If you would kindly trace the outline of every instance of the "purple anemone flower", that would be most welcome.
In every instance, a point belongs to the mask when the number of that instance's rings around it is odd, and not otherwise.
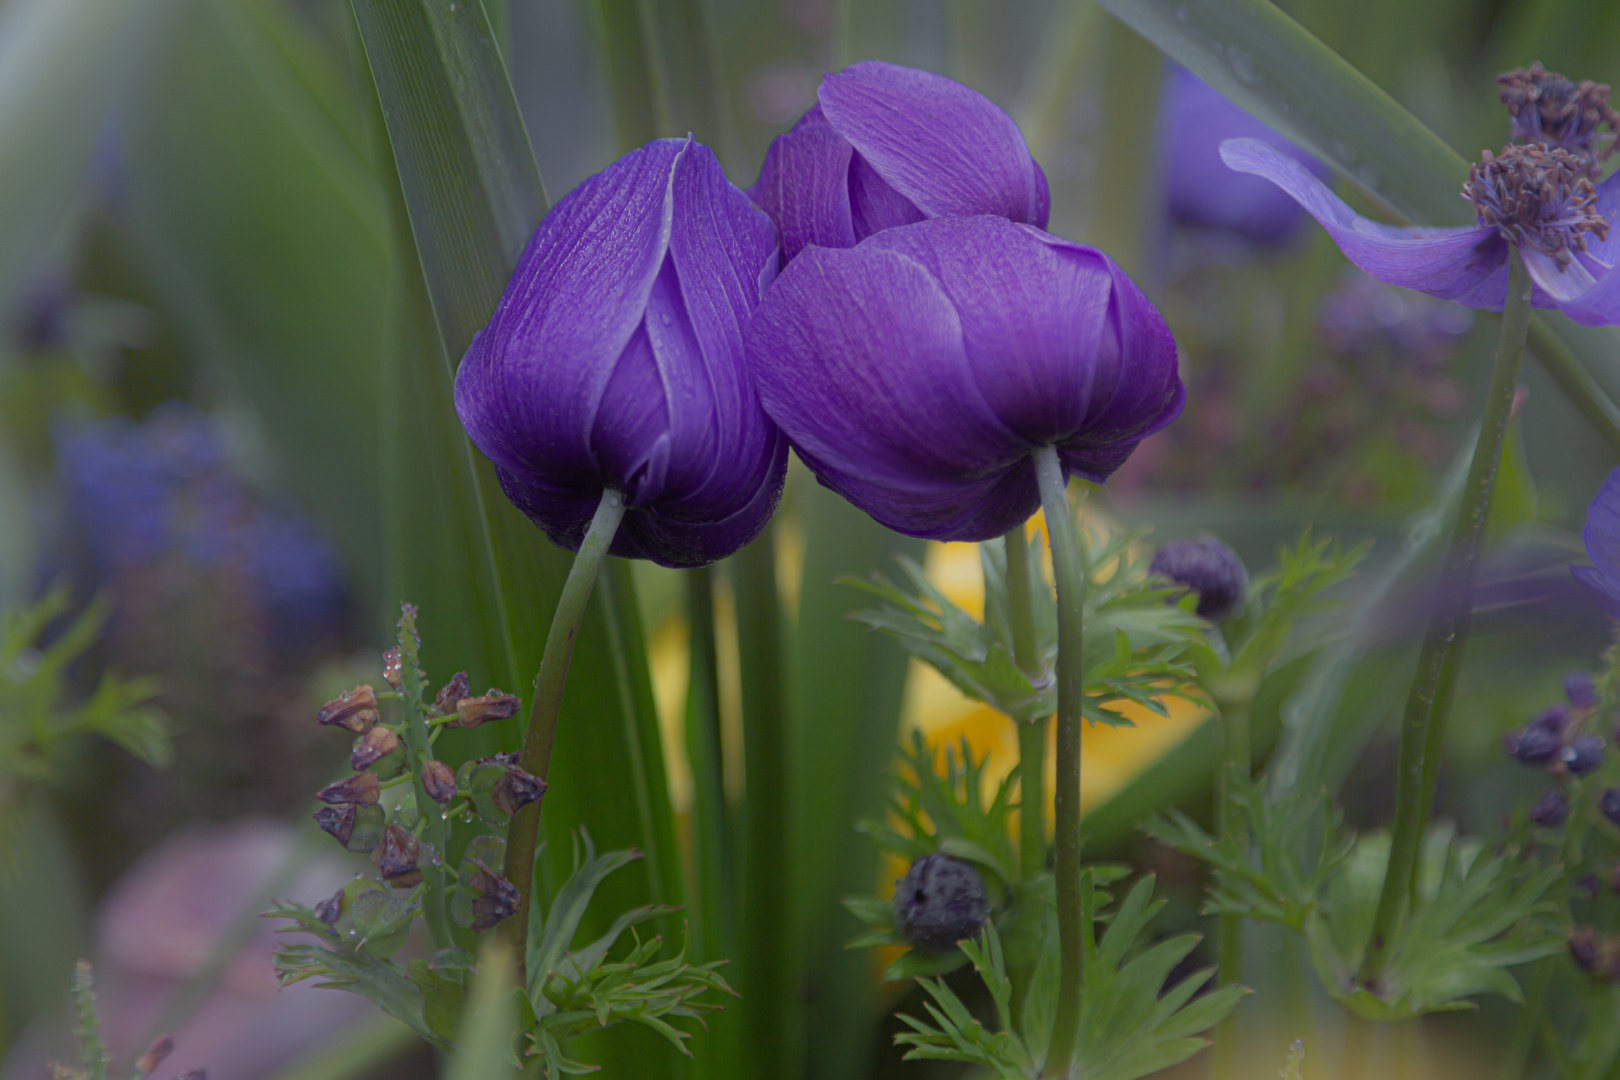
[[[690,138],[654,140],[583,182],[552,208],[532,236],[488,325],[476,335],[456,376],[455,403],[470,438],[493,462],[507,497],[560,545],[577,551],[605,488],[621,491],[628,508],[610,552],[678,567],[702,565],[728,555],[756,536],[771,516],[782,491],[788,442],[762,410],[743,361],[743,328],[778,265],[772,222],[726,179],[712,151]]]
[[[820,479],[883,524],[910,535],[942,540],[984,540],[1027,519],[1040,502],[1031,453],[1046,444],[1055,446],[1066,469],[1100,482],[1122,464],[1142,438],[1173,420],[1184,402],[1174,342],[1162,318],[1125,274],[1103,253],[997,216],[942,217],[884,231],[849,249],[809,247],[783,272],[755,314],[747,335],[748,361],[765,407]]]
[[[1539,145],[1505,147],[1500,155],[1486,154],[1472,169],[1463,195],[1475,205],[1478,225],[1453,227],[1395,227],[1361,217],[1300,164],[1262,141],[1244,138],[1223,142],[1220,155],[1230,168],[1271,180],[1321,222],[1349,260],[1377,279],[1477,308],[1501,311],[1506,293],[1509,241],[1518,243],[1533,281],[1533,305],[1556,308],[1584,326],[1620,323],[1620,274],[1610,273],[1620,256],[1620,231],[1610,236],[1610,225],[1620,213],[1620,173],[1595,187],[1587,176],[1587,156]]]
[[[1002,109],[970,87],[931,72],[868,59],[822,77],[817,102],[789,131],[772,141],[758,180],[747,193],[778,225],[784,266],[810,244],[847,249],[880,230],[936,217],[991,214],[1045,228],[1050,210],[1045,174],[1034,161],[1016,124]]]
[[[1571,566],[1572,574],[1596,593],[1601,604],[1610,616],[1620,619],[1620,467],[1611,472],[1590,505],[1583,532],[1585,547],[1593,566]]]
[[[1168,73],[1162,96],[1158,126],[1158,155],[1166,214],[1175,222],[1193,227],[1227,231],[1257,243],[1279,243],[1289,238],[1304,219],[1303,211],[1291,198],[1263,179],[1234,173],[1222,167],[1219,148],[1226,139],[1249,137],[1261,139],[1324,179],[1331,173],[1327,166],[1265,125],[1187,69],[1175,65]]]

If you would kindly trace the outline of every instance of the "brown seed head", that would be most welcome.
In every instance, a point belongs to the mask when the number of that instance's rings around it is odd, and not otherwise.
[[[378,868],[383,879],[395,888],[404,888],[413,886],[422,880],[417,864],[420,846],[414,835],[398,823],[385,826],[378,847],[372,852],[372,861]]]
[[[464,728],[475,728],[487,722],[507,719],[515,716],[521,704],[520,699],[514,695],[507,694],[492,687],[485,695],[461,699],[455,707],[459,718],[455,725]]]
[[[376,804],[380,797],[380,781],[374,773],[360,772],[327,786],[317,794],[317,799],[330,804]]]
[[[400,647],[396,645],[386,652],[383,659],[383,677],[388,684],[397,690],[402,689],[402,660]]]
[[[1596,189],[1586,174],[1583,158],[1569,151],[1536,144],[1527,146],[1509,145],[1498,156],[1484,150],[1480,162],[1472,166],[1462,196],[1474,205],[1479,224],[1493,226],[1508,241],[1537,249],[1552,257],[1561,268],[1568,266],[1575,252],[1585,252],[1588,232],[1603,241],[1610,225],[1596,207]]]
[[[458,703],[463,699],[470,696],[470,682],[466,671],[456,673],[437,693],[434,704],[436,709],[441,715],[456,711]]]
[[[446,804],[455,797],[457,789],[455,773],[448,765],[438,760],[429,760],[421,767],[419,775],[428,796],[440,804]]]
[[[356,819],[356,807],[350,803],[344,805],[323,807],[316,811],[313,816],[322,829],[338,840],[340,844],[347,846],[353,831]]]
[[[515,913],[520,899],[517,887],[507,879],[491,870],[481,860],[472,860],[476,868],[469,881],[471,887],[481,893],[473,902],[472,907],[475,917],[471,927],[476,932],[482,932],[492,928],[503,919]]]
[[[362,684],[329,701],[319,710],[317,717],[319,724],[341,726],[357,734],[365,734],[380,718],[374,688],[368,684]]]
[[[318,903],[314,909],[316,917],[322,922],[329,926],[335,925],[341,916],[345,897],[344,889],[340,887],[331,897]]]
[[[514,815],[523,807],[540,799],[547,789],[546,782],[516,766],[508,766],[507,770],[495,783],[491,792],[491,797],[496,806],[505,814]]]
[[[379,725],[374,727],[356,740],[350,759],[351,766],[357,771],[367,769],[397,749],[399,742],[397,734],[388,728]]]
[[[1609,103],[1610,86],[1589,80],[1573,81],[1559,73],[1547,71],[1539,62],[1496,76],[1496,82],[1502,87],[1501,100],[1511,114],[1514,140],[1570,150],[1583,157],[1585,169],[1592,180],[1600,176],[1599,162],[1614,151],[1616,133],[1620,133],[1620,114]]]

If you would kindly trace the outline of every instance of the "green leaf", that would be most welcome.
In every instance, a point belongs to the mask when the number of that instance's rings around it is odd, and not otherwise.
[[[1255,116],[1332,165],[1371,198],[1400,220],[1435,226],[1468,223],[1460,193],[1468,162],[1385,92],[1267,0],[1100,0],[1103,7]],[[1620,333],[1611,327],[1594,332],[1576,327],[1559,313],[1543,313],[1533,317],[1531,348],[1583,414],[1615,449],[1620,451],[1620,411],[1592,378],[1591,371],[1612,371],[1612,357],[1620,348]]]
[[[543,882],[537,873],[531,898],[531,910],[526,962],[529,996],[538,1015],[546,1011],[542,991],[546,979],[560,967],[572,943],[597,888],[608,875],[641,857],[639,852],[629,850],[611,851],[597,858],[589,833],[582,830],[575,846],[575,870],[556,892],[548,912],[542,916],[539,897],[543,894]]]

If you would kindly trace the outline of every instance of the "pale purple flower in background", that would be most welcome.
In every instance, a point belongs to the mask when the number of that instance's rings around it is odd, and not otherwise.
[[[1574,577],[1590,588],[1609,615],[1620,619],[1620,468],[1616,468],[1609,475],[1590,505],[1583,531],[1583,540],[1592,566],[1571,566]]]

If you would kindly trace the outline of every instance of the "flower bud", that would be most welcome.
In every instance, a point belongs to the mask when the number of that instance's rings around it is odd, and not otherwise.
[[[1548,789],[1529,811],[1529,819],[1538,826],[1550,828],[1562,825],[1569,815],[1569,802],[1562,792],[1556,789]]]
[[[893,904],[895,923],[900,933],[918,949],[927,952],[943,952],[980,931],[989,914],[989,896],[980,872],[970,864],[941,854],[930,854],[917,859],[897,883]]]
[[[172,1052],[175,1046],[175,1037],[171,1034],[162,1036],[155,1040],[136,1062],[135,1071],[138,1076],[143,1077],[153,1072]]]
[[[507,719],[515,716],[522,702],[516,695],[506,694],[495,688],[490,688],[486,694],[474,697],[464,697],[457,702],[455,709],[459,718],[454,727],[475,728],[487,722]]]
[[[408,888],[420,883],[422,876],[417,864],[421,846],[415,836],[407,829],[396,823],[385,827],[380,841],[372,856],[373,863],[378,867],[381,877],[394,888]]]
[[[1503,738],[1504,751],[1522,764],[1538,766],[1554,761],[1562,749],[1562,742],[1559,736],[1543,727],[1534,726],[1534,722],[1529,726],[1509,732]]]
[[[1198,594],[1197,615],[1212,621],[1221,621],[1241,607],[1245,599],[1248,582],[1247,572],[1241,560],[1231,548],[1216,537],[1207,535],[1195,541],[1173,541],[1160,548],[1150,564],[1150,571],[1183,585]]]
[[[365,770],[396,750],[399,744],[398,735],[390,729],[379,725],[374,727],[364,735],[357,738],[350,759],[351,767],[358,771]]]
[[[540,799],[547,789],[546,782],[515,766],[508,766],[507,770],[495,783],[491,796],[495,804],[503,813],[514,815],[523,807]]]
[[[1584,671],[1575,671],[1566,675],[1564,681],[1564,690],[1570,705],[1577,709],[1589,709],[1598,705],[1598,694],[1592,673]]]
[[[1597,875],[1586,875],[1574,883],[1575,890],[1583,897],[1588,900],[1595,900],[1601,891],[1601,883]]]
[[[316,794],[318,799],[329,804],[376,804],[380,797],[380,781],[374,773],[360,772],[352,776],[329,785]]]
[[[1562,751],[1561,759],[1570,773],[1575,776],[1585,776],[1598,768],[1602,763],[1605,746],[1604,740],[1596,736],[1586,736],[1577,739],[1567,748]]]
[[[357,734],[365,734],[380,718],[374,688],[368,684],[362,684],[325,703],[318,712],[317,719],[320,724],[342,726]]]
[[[466,671],[456,673],[437,693],[434,704],[436,711],[442,715],[456,710],[458,704],[461,700],[470,696],[470,683]]]
[[[400,648],[397,644],[385,653],[383,660],[383,676],[386,682],[396,690],[402,689],[402,656]]]
[[[470,928],[477,932],[482,932],[492,928],[503,919],[515,913],[519,900],[519,893],[515,885],[505,878],[491,870],[481,861],[473,860],[476,868],[469,882],[470,886],[481,894],[472,903],[474,918]]]
[[[1599,811],[1612,823],[1620,827],[1620,788],[1609,788],[1602,793],[1599,800]],[[1620,867],[1617,867],[1617,875],[1620,875]]]
[[[1539,729],[1550,732],[1561,737],[1568,726],[1571,718],[1568,710],[1563,704],[1554,704],[1528,722],[1527,727]]]
[[[349,843],[356,820],[356,807],[351,804],[323,807],[316,811],[313,816],[322,829],[331,835],[346,847]]]
[[[1602,940],[1593,928],[1583,926],[1575,929],[1570,935],[1568,946],[1571,957],[1577,967],[1587,974],[1596,974],[1602,969]]]
[[[430,798],[443,805],[449,802],[456,796],[457,786],[455,772],[443,762],[438,760],[429,760],[422,765],[419,774],[424,789]]]
[[[329,926],[335,925],[341,916],[345,897],[345,889],[341,887],[330,897],[318,903],[313,910],[319,920]]]

